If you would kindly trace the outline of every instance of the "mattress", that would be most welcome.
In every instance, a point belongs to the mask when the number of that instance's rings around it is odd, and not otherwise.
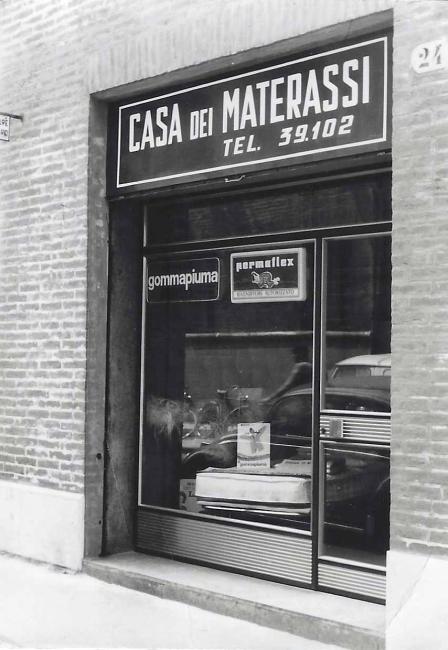
[[[272,507],[290,510],[310,506],[312,489],[311,472],[312,474],[311,461],[301,460],[297,461],[287,460],[272,468],[232,468],[224,469],[210,468],[197,473],[195,493],[200,505],[225,507],[227,505],[246,507],[252,509]],[[325,502],[336,503],[361,497],[374,491],[384,476],[384,469],[381,464],[372,463],[348,466],[342,471],[336,474],[327,473],[325,484]]]
[[[234,503],[251,504],[255,506],[280,505],[287,508],[288,506],[295,507],[309,504],[311,500],[311,461],[298,461],[291,463],[281,463],[274,468],[248,468],[208,469],[197,473],[196,481],[196,496],[202,504],[214,502],[222,505],[229,502]]]

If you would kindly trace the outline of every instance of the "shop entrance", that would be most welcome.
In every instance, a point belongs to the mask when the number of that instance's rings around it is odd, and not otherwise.
[[[370,203],[386,179],[379,175],[367,179],[292,192],[258,194],[253,198],[211,201],[209,205],[162,206],[148,210],[144,264],[144,329],[137,535],[138,549],[274,579],[379,600],[383,599],[385,556],[389,535],[390,332],[390,239],[381,210],[370,224],[362,224],[352,198],[361,193],[368,213],[373,214]],[[327,204],[327,220],[346,204],[356,225],[295,232],[283,229],[287,220],[292,221],[291,204],[298,199],[308,209],[294,217],[296,222],[323,213],[326,193],[333,192],[334,205]],[[224,237],[222,216],[232,214],[232,202],[242,216],[236,228],[240,237]],[[175,230],[181,224],[191,232]]]

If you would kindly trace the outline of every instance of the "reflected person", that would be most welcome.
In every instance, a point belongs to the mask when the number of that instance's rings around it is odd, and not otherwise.
[[[263,401],[265,404],[269,404],[288,392],[288,391],[298,387],[311,384],[312,380],[312,363],[308,360],[310,357],[310,348],[304,344],[296,344],[292,350],[292,352],[294,359],[294,364],[290,372],[285,380],[273,393],[266,397]]]

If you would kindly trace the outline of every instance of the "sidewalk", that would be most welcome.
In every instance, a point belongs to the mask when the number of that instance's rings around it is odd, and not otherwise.
[[[55,568],[0,554],[0,648],[114,648],[260,650],[341,650],[336,646],[319,643],[243,621],[212,613],[187,605],[163,599],[100,581],[84,574],[74,574]]]

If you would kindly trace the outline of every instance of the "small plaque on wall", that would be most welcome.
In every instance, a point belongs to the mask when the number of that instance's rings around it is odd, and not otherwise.
[[[7,115],[0,114],[0,140],[9,141],[10,131],[10,117]]]

